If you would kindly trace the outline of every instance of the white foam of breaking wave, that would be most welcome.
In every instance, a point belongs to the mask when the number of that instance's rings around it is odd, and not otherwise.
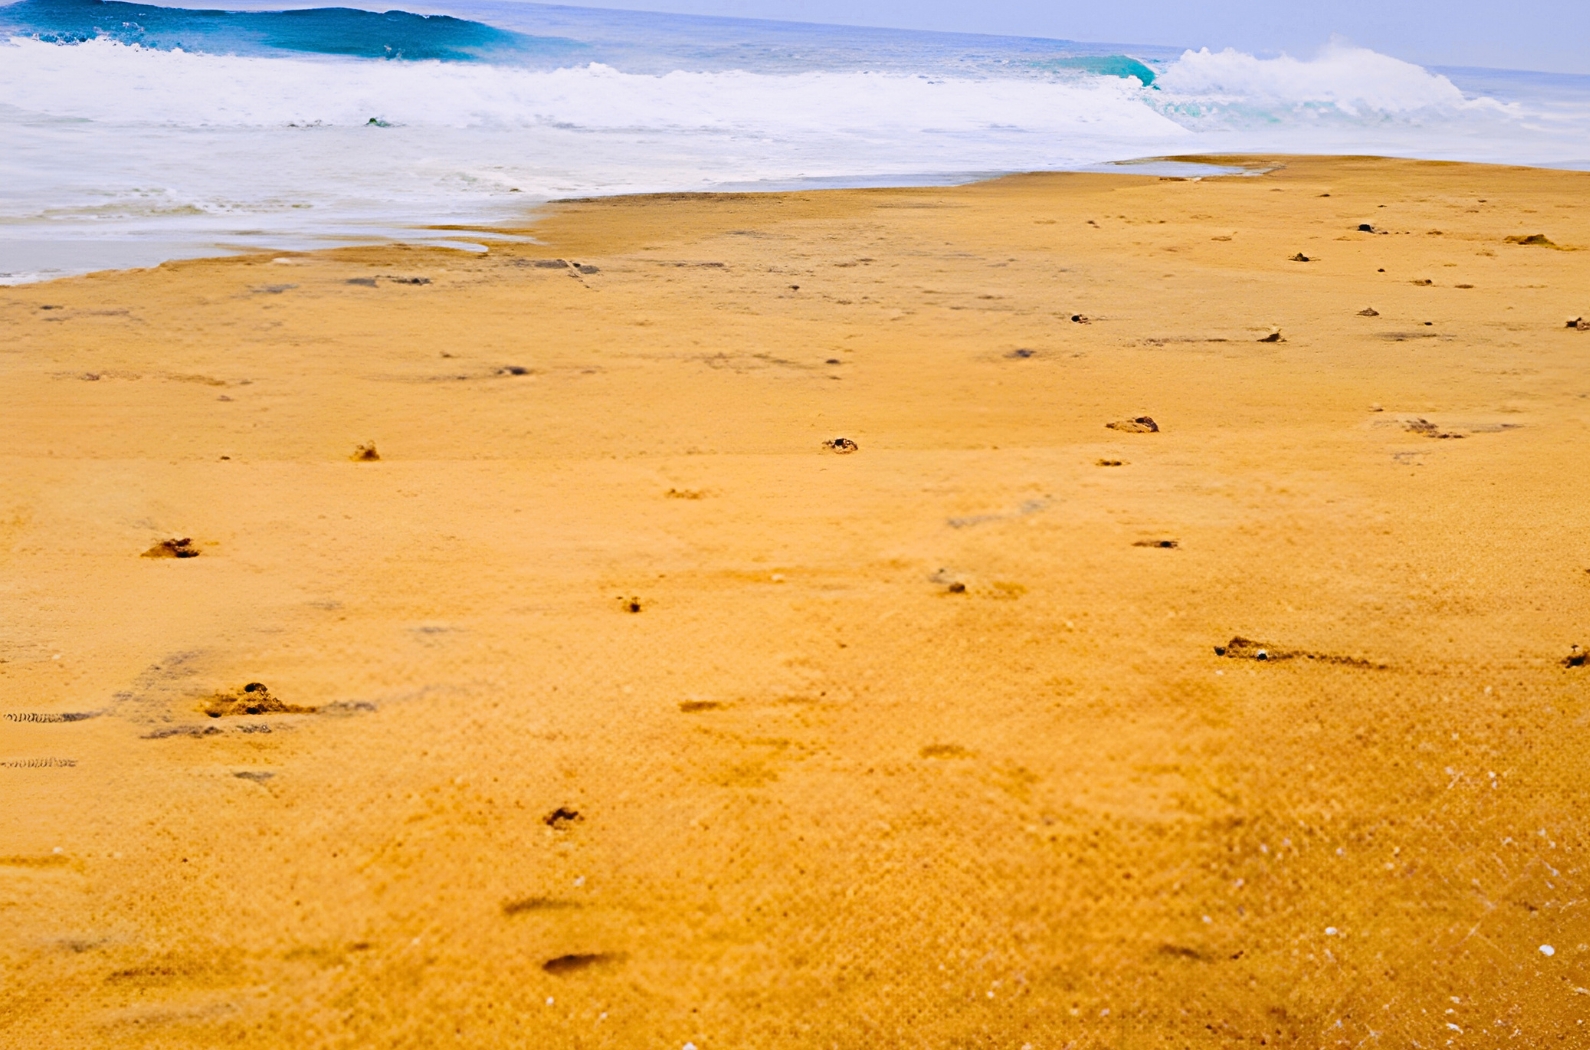
[[[855,72],[815,72],[779,76],[742,72],[674,72],[659,76],[628,74],[600,65],[542,71],[491,65],[239,57],[150,50],[101,39],[69,47],[19,39],[0,49],[0,102],[34,113],[115,123],[149,123],[203,126],[363,125],[372,117],[396,124],[456,127],[545,125],[598,129],[740,129],[775,135],[850,129],[865,132],[972,132],[995,127],[1055,136],[1105,132],[1112,138],[1163,138],[1180,130],[1142,103],[1137,82],[1110,77],[1063,81],[1032,79],[954,79]]]
[[[1274,58],[1261,58],[1231,49],[1187,51],[1167,69],[1158,82],[1167,102],[1176,105],[1235,106],[1250,110],[1331,107],[1348,117],[1405,116],[1427,110],[1505,109],[1501,104],[1489,99],[1468,99],[1448,78],[1411,63],[1364,48],[1333,42],[1312,59],[1299,59],[1285,54]]]

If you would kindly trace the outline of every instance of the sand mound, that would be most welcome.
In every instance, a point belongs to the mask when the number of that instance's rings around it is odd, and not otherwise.
[[[233,692],[218,692],[205,700],[200,709],[211,718],[230,716],[292,713],[314,713],[317,708],[287,704],[275,697],[263,683],[251,682]]]

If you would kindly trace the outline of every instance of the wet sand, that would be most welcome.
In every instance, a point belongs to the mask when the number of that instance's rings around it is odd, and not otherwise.
[[[1264,175],[1193,180],[1037,174],[959,188],[633,198],[559,204],[529,227],[540,242],[471,254],[391,248],[189,262],[0,291],[0,797],[0,1044],[20,1047],[884,1047],[1569,1046],[1590,1043],[1590,879],[1584,871],[1590,671],[1572,647],[1590,643],[1590,334],[1566,323],[1590,315],[1590,174],[1398,161],[1282,158]]]

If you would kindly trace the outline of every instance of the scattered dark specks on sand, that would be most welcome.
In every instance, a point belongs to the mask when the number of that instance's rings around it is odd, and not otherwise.
[[[634,596],[626,597],[620,596],[617,600],[622,611],[632,614],[637,614],[643,611],[644,607],[644,603],[639,598]]]
[[[1358,312],[1358,316],[1369,317],[1375,317],[1379,316],[1379,312],[1372,307],[1366,307],[1366,308]]]
[[[693,700],[680,702],[678,706],[681,713],[693,713],[720,709],[723,705],[717,701],[710,701]]]
[[[844,437],[837,437],[825,441],[822,447],[826,450],[841,454],[853,453],[859,450],[859,446],[854,440]]]
[[[1174,549],[1179,547],[1179,541],[1172,539],[1145,539],[1134,542],[1133,546],[1140,547],[1168,549]]]
[[[1416,418],[1405,423],[1405,429],[1409,432],[1436,439],[1463,439],[1466,435],[1442,430],[1435,424],[1423,418]]]
[[[196,737],[216,735],[222,734],[222,730],[214,726],[181,725],[161,727],[142,735],[142,739],[158,740],[181,736]]]
[[[314,713],[317,709],[313,707],[287,704],[272,695],[265,684],[258,682],[249,682],[240,689],[229,692],[217,692],[203,702],[199,709],[212,718],[231,716],[273,714]]]
[[[1434,283],[1432,279],[1425,278],[1423,279],[1415,279],[1409,282],[1417,286],[1433,286]]]
[[[151,558],[191,558],[199,556],[201,551],[194,547],[191,538],[184,537],[164,540],[157,543],[143,553],[140,557]]]
[[[0,767],[24,769],[29,768],[68,768],[77,766],[77,759],[65,758],[43,757],[45,758],[26,758],[12,759],[0,761]]]
[[[1036,356],[1037,351],[1025,348],[1019,348],[1008,352],[1005,357],[1015,359],[1027,359]]]
[[[1095,465],[1101,467],[1117,467],[1125,465],[1125,461],[1117,459],[1106,459],[1102,458],[1097,460]]]
[[[1586,666],[1588,654],[1577,645],[1573,645],[1569,655],[1562,660],[1562,666],[1570,668]]]
[[[1154,419],[1148,416],[1141,416],[1126,420],[1114,421],[1105,424],[1106,428],[1129,433],[1158,433],[1160,428]]]
[[[381,457],[377,450],[375,443],[371,441],[357,446],[350,459],[355,462],[368,462],[379,461]]]
[[[548,960],[542,964],[542,970],[549,974],[559,976],[574,973],[594,967],[614,964],[622,961],[623,956],[616,953],[578,953],[559,956]]]
[[[671,488],[664,494],[665,498],[691,500],[700,500],[706,497],[706,493],[702,490]]]
[[[378,709],[376,704],[368,701],[334,701],[321,708],[319,713],[335,716],[347,716],[365,713],[373,713]]]
[[[556,830],[563,830],[584,819],[580,812],[572,808],[560,806],[543,818],[543,823]]]
[[[973,757],[973,753],[960,745],[938,743],[925,746],[919,752],[920,757],[927,759],[957,759]]]
[[[1289,258],[1289,261],[1300,262],[1306,263],[1314,260],[1304,254],[1305,253],[1300,252]]]

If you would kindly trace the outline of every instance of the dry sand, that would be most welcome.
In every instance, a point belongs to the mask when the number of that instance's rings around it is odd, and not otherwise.
[[[539,242],[476,255],[392,248],[181,263],[0,291],[0,557],[0,1043],[7,1047],[1055,1048],[1590,1045],[1588,666],[1568,666],[1590,639],[1590,334],[1565,323],[1590,311],[1590,174],[1381,160],[1281,158],[1267,175],[1194,180],[1035,174],[960,188],[634,198],[560,204],[532,225]],[[1147,415],[1159,430],[1106,428]]]

